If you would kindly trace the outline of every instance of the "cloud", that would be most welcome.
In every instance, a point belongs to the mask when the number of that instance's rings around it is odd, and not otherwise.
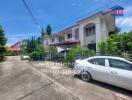
[[[132,26],[132,16],[128,16],[130,17],[118,18],[116,21],[116,23],[122,26],[128,26],[128,27]]]
[[[82,2],[79,1],[81,0],[73,0],[73,2],[71,3],[73,7],[81,7],[82,6]]]
[[[10,38],[11,37],[22,37],[20,38],[27,37],[38,36],[42,34],[39,33],[11,33],[6,35]]]

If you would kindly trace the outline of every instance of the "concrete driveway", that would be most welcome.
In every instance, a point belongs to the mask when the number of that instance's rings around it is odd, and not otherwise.
[[[73,71],[71,69],[67,68],[61,64],[56,63],[52,62],[47,62],[47,61],[45,62],[30,62],[29,64],[33,66],[34,68],[38,70],[42,73],[49,77],[51,79],[55,81],[65,88],[81,100],[132,100],[132,92],[110,85],[96,81],[93,81],[89,83],[81,80],[80,77],[77,77],[73,75]]]
[[[78,77],[74,77],[73,75],[73,71],[70,69],[65,68],[63,65],[51,62],[33,62],[21,61],[19,57],[9,57],[6,62],[0,63],[0,100],[132,100],[132,92],[119,88],[96,81],[89,83],[83,81]]]
[[[21,61],[19,57],[9,57],[6,62],[0,63],[0,100],[77,100],[77,98],[58,85],[52,81],[48,79],[48,78],[32,69],[30,65],[25,62]]]

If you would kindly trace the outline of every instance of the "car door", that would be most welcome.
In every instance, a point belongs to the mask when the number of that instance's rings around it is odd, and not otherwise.
[[[90,72],[91,74],[93,79],[104,82],[108,82],[109,80],[109,69],[108,71],[109,67],[106,66],[106,63],[104,58],[96,58],[88,60],[88,63],[91,63],[87,65],[91,66],[90,69],[91,67]]]
[[[112,84],[120,87],[125,88],[130,90],[131,89],[132,91],[132,64],[121,60],[111,59],[109,59],[110,73],[110,80]]]

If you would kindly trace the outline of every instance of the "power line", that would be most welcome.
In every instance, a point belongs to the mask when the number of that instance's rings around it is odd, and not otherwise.
[[[32,19],[35,25],[39,26],[40,27],[41,27],[37,19],[34,15],[32,9],[30,9],[30,8],[25,0],[22,0],[24,5],[25,5],[26,8]]]
[[[36,15],[35,10],[34,10],[32,5],[30,1],[31,0],[26,0],[29,7],[34,15]],[[35,16],[35,17],[39,24],[39,21],[38,18],[39,20],[38,16]]]
[[[28,12],[33,20],[34,23],[37,27],[38,25],[41,30],[41,32],[42,44],[44,47],[44,37],[43,39],[44,33],[43,28],[41,27],[36,17],[34,16],[33,11],[28,5],[26,1],[24,0],[22,0]],[[44,61],[44,49],[43,47],[43,52],[42,57]]]

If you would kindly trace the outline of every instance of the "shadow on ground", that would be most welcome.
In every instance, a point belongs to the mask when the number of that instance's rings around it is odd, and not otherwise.
[[[88,83],[93,84],[99,86],[103,88],[108,89],[117,93],[122,94],[126,96],[132,97],[132,91],[127,90],[122,88],[111,85],[97,81],[93,80],[92,81]],[[75,75],[74,77],[79,79],[82,80],[80,76]]]

